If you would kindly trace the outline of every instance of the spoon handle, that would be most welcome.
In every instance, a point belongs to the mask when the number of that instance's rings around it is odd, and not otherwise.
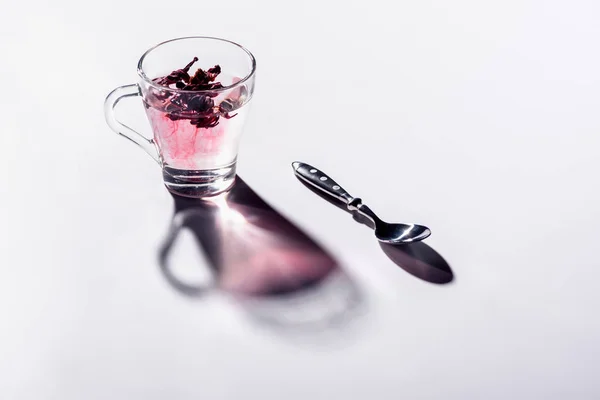
[[[331,196],[340,200],[349,205],[354,199],[353,197],[331,178],[321,171],[308,164],[300,162],[293,162],[292,165],[294,169],[296,176],[312,186],[330,195]]]

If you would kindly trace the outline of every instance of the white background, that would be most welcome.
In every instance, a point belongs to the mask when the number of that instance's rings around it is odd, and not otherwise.
[[[5,399],[537,399],[600,398],[599,254],[600,196],[598,173],[600,169],[600,4],[596,1],[340,1],[98,1],[3,1],[0,16],[0,164],[0,398]],[[242,145],[238,172],[254,190],[332,251],[362,290],[369,306],[349,325],[326,332],[285,333],[254,322],[226,295],[218,292],[200,299],[184,298],[167,284],[157,268],[156,253],[172,218],[172,199],[161,184],[160,171],[148,156],[110,131],[101,113],[105,95],[116,86],[134,82],[137,59],[147,48],[163,40],[192,34],[224,37],[242,43],[256,55],[259,67],[256,93]],[[386,258],[367,228],[305,189],[294,179],[290,165],[296,158],[322,168],[386,219],[427,223],[434,233],[427,242],[450,263],[456,278],[451,285],[433,285],[409,275]],[[180,244],[181,259],[203,262],[193,241]],[[148,133],[140,106],[133,106],[129,117]]]

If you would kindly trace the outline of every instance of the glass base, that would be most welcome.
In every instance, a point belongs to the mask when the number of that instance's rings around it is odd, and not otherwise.
[[[236,169],[236,162],[220,168],[201,170],[184,170],[167,167],[163,167],[163,178],[166,188],[172,193],[181,196],[195,198],[203,198],[217,195],[230,189],[235,181]]]

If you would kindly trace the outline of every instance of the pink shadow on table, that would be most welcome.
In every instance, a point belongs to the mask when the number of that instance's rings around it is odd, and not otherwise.
[[[329,324],[345,320],[356,311],[364,301],[357,287],[332,256],[306,234],[266,203],[238,176],[232,190],[222,195],[205,199],[194,199],[174,196],[175,211],[169,232],[159,252],[159,263],[164,276],[173,288],[183,295],[197,298],[214,289],[231,294],[253,316],[261,320],[285,326],[295,326]],[[193,283],[177,275],[175,266],[170,264],[171,252],[179,234],[186,229],[190,231],[205,254],[212,277],[212,283]],[[207,268],[204,264],[197,268]]]

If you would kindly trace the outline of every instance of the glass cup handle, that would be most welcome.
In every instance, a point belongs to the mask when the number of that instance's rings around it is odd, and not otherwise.
[[[117,133],[128,139],[139,146],[149,154],[154,160],[160,164],[160,161],[152,139],[148,139],[143,135],[117,120],[115,113],[115,108],[121,100],[128,97],[141,96],[140,89],[138,84],[129,84],[114,89],[106,98],[104,106],[105,119],[110,128]]]

